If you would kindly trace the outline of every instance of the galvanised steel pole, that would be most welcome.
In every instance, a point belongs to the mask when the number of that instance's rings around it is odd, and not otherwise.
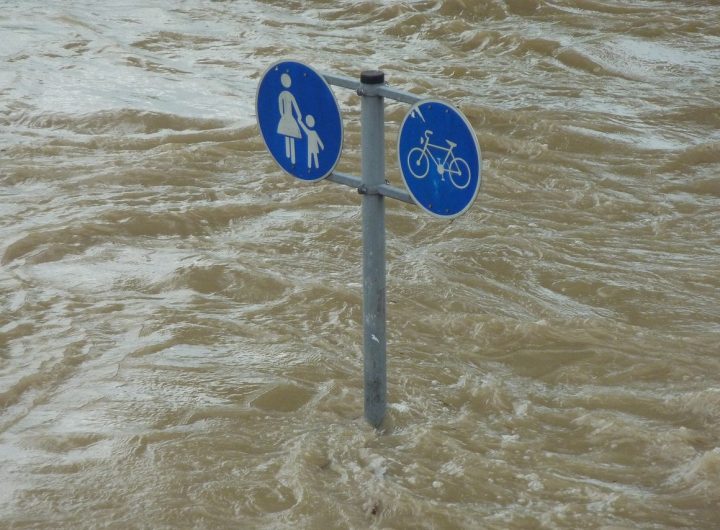
[[[375,90],[385,82],[383,71],[362,71],[360,79],[361,85],[357,92],[361,97],[361,178],[363,238],[363,320],[364,382],[364,411],[366,420],[375,427],[379,427],[385,415],[387,386],[386,365],[386,282],[385,259],[385,222],[384,197],[376,189],[385,183],[384,124],[384,100]]]

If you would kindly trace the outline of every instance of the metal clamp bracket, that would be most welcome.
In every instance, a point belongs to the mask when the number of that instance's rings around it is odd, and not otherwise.
[[[361,184],[357,189],[358,194],[363,195],[382,195],[377,187],[369,187],[364,184]]]

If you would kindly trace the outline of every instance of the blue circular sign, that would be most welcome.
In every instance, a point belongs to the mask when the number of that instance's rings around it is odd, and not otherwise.
[[[405,117],[400,128],[398,143],[398,154],[400,170],[408,190],[416,203],[431,215],[443,218],[454,218],[465,212],[473,203],[479,191],[481,180],[481,154],[476,136],[470,124],[463,114],[453,106],[439,100],[425,100],[414,105]]]
[[[258,87],[256,99],[256,114],[262,137],[270,153],[284,171],[302,180],[317,181],[330,175],[339,160],[342,149],[343,137],[342,121],[338,104],[330,87],[323,77],[309,66],[293,61],[281,61],[270,66],[263,75]]]

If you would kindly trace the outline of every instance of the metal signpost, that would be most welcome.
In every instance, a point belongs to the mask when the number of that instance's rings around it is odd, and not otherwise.
[[[322,75],[304,64],[292,61],[281,61],[270,66],[260,80],[256,100],[257,119],[263,139],[270,153],[283,170],[299,179],[313,181],[324,179],[355,188],[362,196],[363,250],[363,328],[365,419],[375,427],[379,427],[385,415],[387,386],[386,367],[385,197],[416,204],[432,215],[443,218],[453,218],[465,212],[476,198],[481,182],[481,154],[476,137],[468,121],[457,109],[441,101],[424,99],[409,93],[393,89],[384,84],[384,73],[380,71],[363,71],[359,81],[348,77],[328,74]],[[335,172],[342,148],[342,120],[337,102],[328,84],[355,90],[361,99],[361,177]],[[409,193],[385,182],[384,97],[413,105],[403,122],[399,135],[398,150],[401,172]]]

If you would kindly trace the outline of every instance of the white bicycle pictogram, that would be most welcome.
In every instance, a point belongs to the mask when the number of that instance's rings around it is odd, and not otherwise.
[[[418,179],[424,179],[428,174],[432,161],[443,182],[447,173],[451,182],[457,189],[465,189],[471,182],[471,172],[468,163],[463,159],[454,155],[453,150],[458,144],[449,140],[445,140],[449,147],[442,146],[430,143],[431,130],[426,130],[420,141],[422,147],[414,147],[409,151],[407,159],[408,168],[413,176]],[[444,157],[434,158],[431,153],[431,147],[435,153],[446,152]]]

